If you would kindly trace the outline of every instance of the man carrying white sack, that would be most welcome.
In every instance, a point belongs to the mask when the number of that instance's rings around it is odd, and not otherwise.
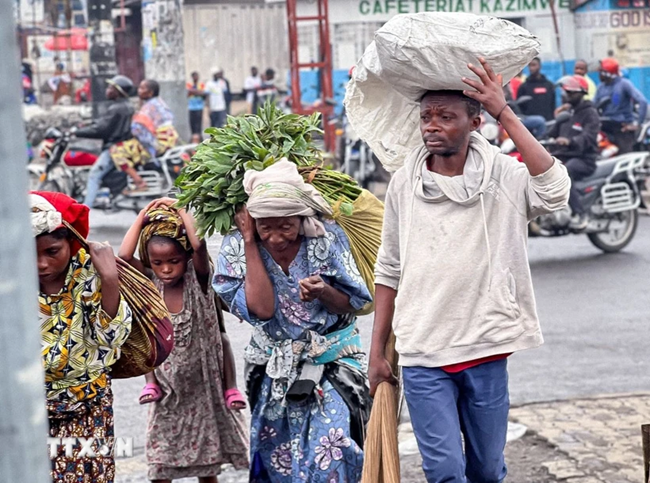
[[[547,153],[508,107],[502,89],[502,78],[481,58],[483,68],[467,65],[481,80],[462,79],[472,89],[464,91],[429,91],[420,101],[420,127],[424,144],[413,151],[391,180],[386,197],[383,239],[376,267],[376,310],[369,369],[371,395],[382,381],[396,382],[384,353],[392,322],[403,372],[404,388],[428,483],[502,483],[507,473],[504,457],[509,406],[507,358],[511,353],[540,346],[543,341],[537,316],[527,253],[527,225],[531,219],[567,205],[571,183],[565,168]],[[480,104],[502,124],[522,155],[523,163],[502,154],[476,132],[480,124]]]

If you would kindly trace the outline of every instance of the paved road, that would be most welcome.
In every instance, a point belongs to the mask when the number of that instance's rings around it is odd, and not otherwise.
[[[606,256],[591,245],[585,236],[577,236],[554,239],[534,239],[530,241],[530,260],[546,344],[540,349],[514,355],[510,363],[512,404],[571,398],[601,394],[643,391],[648,389],[647,373],[648,305],[648,273],[650,269],[650,218],[642,217],[636,238],[624,252]],[[146,408],[138,405],[137,400],[143,381],[139,380],[115,381],[116,435],[134,437],[136,449],[143,447],[146,424]],[[91,239],[106,240],[117,246],[134,215],[104,215],[99,213],[90,218],[94,228]],[[236,354],[241,354],[248,338],[248,327],[229,319],[227,328]],[[369,343],[372,319],[366,316],[359,322],[364,342]],[[217,253],[219,240],[215,239],[209,243],[211,253]],[[241,377],[241,363],[238,368]]]

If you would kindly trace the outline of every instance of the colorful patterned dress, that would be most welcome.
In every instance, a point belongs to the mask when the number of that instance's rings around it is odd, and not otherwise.
[[[223,351],[215,296],[211,290],[205,295],[200,285],[191,261],[185,275],[183,299],[185,305],[180,313],[171,315],[174,328],[175,345],[170,357],[154,372],[164,396],[150,407],[146,446],[150,480],[216,476],[221,472],[221,465],[229,463],[239,470],[248,467],[248,454],[247,433],[242,414],[228,410],[224,399],[223,372]],[[162,294],[165,288],[158,279],[153,279]]]
[[[101,308],[101,281],[87,253],[82,249],[71,260],[63,289],[56,295],[39,294],[41,333],[49,423],[49,436],[56,438],[99,438],[93,445],[94,451],[98,451],[102,442],[110,448],[113,442],[113,398],[110,386],[109,369],[119,359],[120,349],[131,331],[131,311],[125,301],[121,300],[117,316],[111,319]],[[72,458],[66,457],[62,445],[53,460],[51,474],[54,482],[109,483],[113,481],[115,464],[112,456],[91,458],[78,456],[81,446],[75,445]]]
[[[160,97],[155,97],[146,101],[134,116],[132,122],[132,133],[138,140],[151,157],[160,156],[168,149],[176,145],[179,138],[178,134],[173,125],[174,121],[174,117],[172,111]]]
[[[350,252],[348,240],[341,228],[333,222],[325,220],[326,235],[318,238],[303,238],[301,247],[287,275],[260,244],[260,251],[276,295],[276,311],[272,319],[263,321],[248,312],[245,291],[246,262],[242,237],[238,232],[225,236],[217,264],[217,269],[213,284],[216,291],[229,306],[233,315],[247,321],[254,327],[252,339],[245,353],[246,361],[259,370],[259,384],[249,384],[249,396],[252,407],[251,436],[251,482],[294,483],[301,482],[354,483],[359,481],[363,464],[362,438],[352,439],[351,432],[351,413],[358,410],[346,403],[341,390],[328,374],[344,367],[358,378],[357,393],[364,393],[367,383],[365,376],[365,358],[353,317],[331,314],[319,300],[307,303],[299,299],[299,280],[318,274],[329,284],[348,295],[352,306],[358,310],[372,299]],[[290,401],[286,398],[287,391],[296,380],[303,379],[309,372],[317,384],[306,400],[300,402]]]
[[[157,156],[161,156],[170,148],[176,146],[179,136],[173,125],[173,114],[162,98],[156,97],[145,102],[141,108],[133,117],[131,128],[134,138],[115,144],[109,149],[111,157],[117,168],[123,171],[129,168],[136,168],[149,162]]]

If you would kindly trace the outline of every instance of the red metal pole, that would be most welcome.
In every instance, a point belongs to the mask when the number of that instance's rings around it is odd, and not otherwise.
[[[321,82],[323,101],[323,119],[326,149],[331,153],[335,148],[335,130],[333,125],[328,122],[334,108],[324,101],[334,98],[332,75],[332,61],[330,37],[329,22],[328,0],[320,0],[319,4],[320,6],[322,1],[322,8],[321,12],[323,17],[322,27],[320,39],[322,55],[325,66],[321,71]]]
[[[555,8],[555,0],[550,0],[549,3],[552,15],[553,22],[556,38],[556,43],[561,62],[562,71],[562,75],[566,75],[566,71],[565,60],[562,52],[560,36],[556,9]]]
[[[301,94],[299,68],[298,47],[298,37],[296,17],[296,0],[287,0],[287,12],[288,20],[289,42],[290,60],[291,80],[291,90],[292,110],[297,113],[302,112]]]
[[[292,110],[297,113],[308,114],[317,110],[321,112],[325,137],[326,150],[333,151],[335,144],[335,135],[334,126],[329,124],[329,119],[334,108],[325,102],[333,97],[332,62],[328,15],[328,0],[318,0],[318,16],[298,17],[297,12],[297,0],[287,0],[287,10],[289,37],[290,65],[291,73],[291,90]],[[319,58],[317,62],[310,62],[300,65],[298,45],[299,42],[297,24],[301,20],[308,21],[318,20],[319,42],[318,54]],[[307,108],[302,105],[300,82],[300,67],[318,68],[321,88],[320,94],[321,102],[318,108],[311,107]]]

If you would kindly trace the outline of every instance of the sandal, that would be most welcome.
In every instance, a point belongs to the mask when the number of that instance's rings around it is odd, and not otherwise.
[[[247,408],[246,400],[237,388],[232,388],[225,391],[224,396],[226,401],[227,407],[231,410],[236,410],[238,411]]]
[[[137,184],[135,188],[131,189],[128,188],[123,190],[122,193],[124,196],[128,196],[134,194],[140,193],[148,191],[148,186],[146,182],[143,182],[143,184],[138,185]]]
[[[163,395],[162,391],[158,385],[154,383],[149,383],[144,386],[143,390],[139,399],[139,403],[141,405],[159,401]]]

